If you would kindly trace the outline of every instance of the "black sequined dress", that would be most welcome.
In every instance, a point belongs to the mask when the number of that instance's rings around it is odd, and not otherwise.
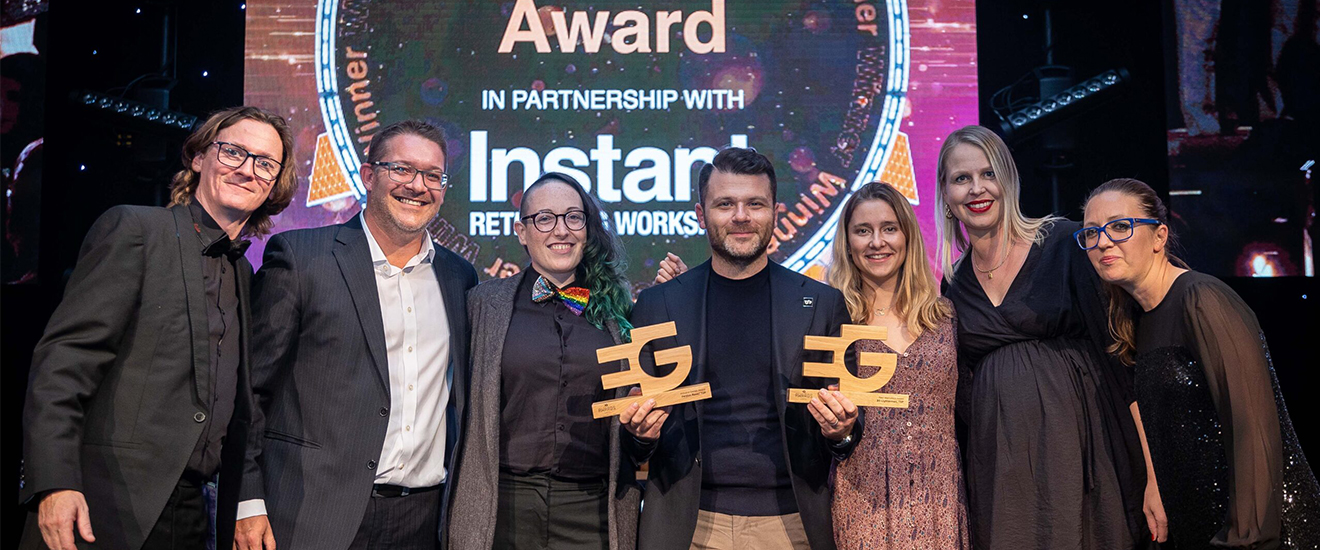
[[[1320,488],[1301,450],[1277,384],[1267,346],[1254,313],[1227,285],[1212,276],[1190,271],[1179,276],[1159,305],[1137,317],[1136,393],[1169,526],[1169,543],[1162,548],[1189,549],[1214,548],[1320,548]]]

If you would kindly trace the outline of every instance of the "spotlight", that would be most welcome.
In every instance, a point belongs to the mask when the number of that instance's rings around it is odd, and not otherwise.
[[[1035,133],[1098,104],[1132,79],[1125,69],[1120,68],[1108,71],[1070,87],[1054,95],[1001,116],[1001,135],[1007,141],[1019,139]]]
[[[74,103],[83,105],[102,113],[110,114],[159,129],[163,128],[190,130],[198,123],[197,117],[183,113],[167,111],[145,103],[91,91],[80,91],[72,94],[71,98]]]

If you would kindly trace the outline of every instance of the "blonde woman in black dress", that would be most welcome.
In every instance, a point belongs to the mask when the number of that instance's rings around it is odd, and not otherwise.
[[[992,549],[1123,549],[1150,538],[1143,510],[1156,510],[1158,502],[1145,502],[1145,465],[1134,419],[1138,414],[1130,390],[1130,373],[1104,352],[1108,342],[1100,282],[1070,235],[1080,226],[1061,217],[1028,218],[1019,211],[1017,170],[1005,143],[986,128],[971,125],[950,135],[941,150],[938,173],[941,246],[938,254],[947,284],[945,295],[958,311],[958,354],[961,367],[958,413],[968,425],[966,472],[973,547]]]

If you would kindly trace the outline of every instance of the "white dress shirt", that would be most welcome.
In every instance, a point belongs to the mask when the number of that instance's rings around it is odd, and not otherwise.
[[[435,251],[428,231],[421,250],[401,268],[391,265],[362,219],[362,223],[370,248],[385,332],[391,403],[387,431],[376,472],[376,483],[418,488],[438,485],[446,479],[445,465],[446,413],[451,383],[449,364],[449,327],[441,291],[432,264]]]
[[[442,293],[432,266],[435,250],[428,231],[421,250],[401,268],[392,265],[372,235],[364,217],[360,219],[369,246],[384,328],[390,387],[390,410],[386,435],[378,462],[374,483],[416,488],[435,486],[445,481],[446,415],[452,381],[450,368],[449,327]],[[240,502],[237,519],[267,514],[263,499]]]

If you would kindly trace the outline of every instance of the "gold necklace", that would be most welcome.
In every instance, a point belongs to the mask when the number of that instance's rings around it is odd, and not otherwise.
[[[889,305],[882,308],[876,308],[873,314],[875,316],[885,316],[888,310],[892,307],[893,303],[893,298],[891,295],[891,300]]]
[[[976,266],[974,253],[971,258],[973,267],[977,272],[987,275],[988,279],[993,280],[993,272],[1002,266],[1006,262],[1011,251],[1011,244],[1009,250],[1009,251],[1004,254],[1002,259],[998,264],[991,268],[984,270]]]

